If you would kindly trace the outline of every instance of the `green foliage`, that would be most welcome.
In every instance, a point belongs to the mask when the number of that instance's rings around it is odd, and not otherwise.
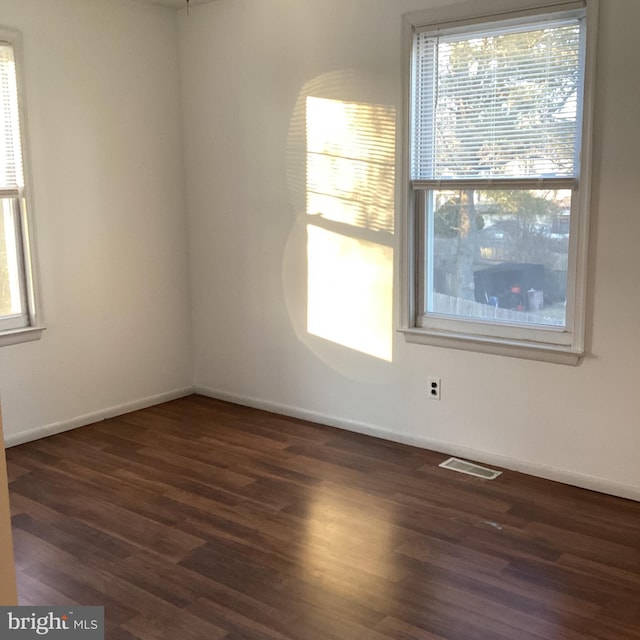
[[[434,217],[434,230],[436,237],[442,237],[451,238],[458,236],[459,222],[459,202],[456,203],[454,200],[449,200],[436,210]]]
[[[472,193],[472,198],[475,202],[475,225],[470,232],[479,232],[489,224],[498,227],[509,234],[515,251],[529,237],[539,235],[540,231],[546,224],[548,228],[557,215],[561,212],[562,208],[558,203],[554,192],[521,190],[481,190]],[[461,192],[449,192],[447,198],[436,209],[434,216],[434,229],[436,237],[447,238],[455,238],[459,236],[461,224],[461,210],[463,206],[461,199]]]
[[[460,213],[461,201],[459,196],[453,197],[444,202],[435,212],[434,217],[434,232],[437,237],[453,238],[458,236],[460,225]],[[482,215],[475,215],[475,230],[478,231],[483,229],[485,225],[485,221]]]
[[[554,215],[559,213],[561,208],[554,200],[547,197],[545,192],[534,192],[522,190],[514,190],[510,191],[480,191],[480,196],[492,203],[492,211],[494,215],[498,215],[514,221],[514,228],[509,231],[517,237],[524,237],[533,233],[539,222],[543,220],[551,220]]]

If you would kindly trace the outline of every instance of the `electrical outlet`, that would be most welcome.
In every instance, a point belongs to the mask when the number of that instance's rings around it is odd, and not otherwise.
[[[441,379],[436,377],[428,377],[428,388],[429,398],[433,400],[441,400]]]

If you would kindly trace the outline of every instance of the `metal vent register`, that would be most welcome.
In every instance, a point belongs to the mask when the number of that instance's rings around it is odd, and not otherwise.
[[[452,457],[439,465],[439,467],[478,477],[485,479],[492,480],[498,477],[502,472],[493,470],[476,464]]]

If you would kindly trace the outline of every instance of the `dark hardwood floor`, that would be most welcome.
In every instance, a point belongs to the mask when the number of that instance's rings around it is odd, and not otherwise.
[[[490,482],[438,468],[442,455],[200,397],[193,396],[7,450],[19,592],[22,604],[104,604],[108,640],[386,640],[640,640],[640,504],[509,472]]]

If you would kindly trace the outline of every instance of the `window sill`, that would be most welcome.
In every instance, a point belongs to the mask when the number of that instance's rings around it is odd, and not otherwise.
[[[504,339],[460,333],[444,332],[415,328],[399,329],[405,336],[406,342],[497,355],[575,366],[579,364],[584,356],[584,352],[575,350],[569,347],[522,341],[513,341]]]
[[[13,345],[28,342],[36,341],[40,339],[45,328],[46,327],[27,327],[25,328],[18,329],[2,332],[0,334],[0,347]]]

